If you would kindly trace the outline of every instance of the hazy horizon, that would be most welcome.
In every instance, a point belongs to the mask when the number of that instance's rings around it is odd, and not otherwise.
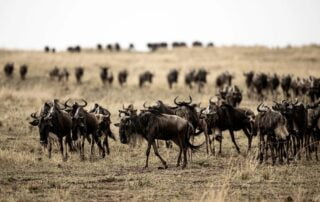
[[[119,42],[123,47],[127,47],[129,43],[134,43],[138,50],[143,50],[147,42],[163,42],[183,41],[189,44],[196,40],[206,43],[211,42],[217,45],[256,45],[273,46],[302,45],[314,43],[320,43],[320,1],[312,0],[284,0],[280,1],[274,0],[265,1],[243,0],[232,2],[231,0],[221,1],[152,1],[143,0],[131,1],[122,0],[112,1],[59,0],[55,1],[31,0],[24,1],[12,0],[1,0],[0,5],[0,48],[15,49],[42,49],[46,44],[59,50],[64,49],[68,46],[78,44],[84,47],[95,47],[99,42],[104,46],[109,43]]]

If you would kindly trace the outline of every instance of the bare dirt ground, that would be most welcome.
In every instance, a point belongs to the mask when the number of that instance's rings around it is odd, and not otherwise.
[[[58,98],[63,101],[69,98],[83,98],[89,101],[89,108],[96,102],[108,108],[112,114],[112,122],[115,123],[119,120],[117,112],[124,104],[132,103],[140,109],[145,100],[149,105],[160,99],[169,104],[173,104],[174,97],[178,95],[184,100],[190,94],[196,103],[201,102],[201,106],[206,106],[210,97],[215,95],[214,80],[219,73],[227,70],[235,75],[234,83],[245,90],[243,72],[251,70],[282,74],[291,74],[302,77],[308,77],[309,75],[320,76],[320,48],[310,47],[279,49],[269,49],[261,47],[221,47],[208,49],[186,49],[170,51],[161,51],[154,53],[105,53],[85,52],[78,54],[63,53],[49,54],[38,52],[0,51],[0,68],[10,61],[15,62],[16,66],[13,79],[9,80],[4,77],[4,73],[0,72],[0,201],[111,201],[128,200],[139,201],[192,200],[215,201],[283,201],[292,199],[296,201],[320,201],[320,171],[319,162],[302,160],[288,165],[273,166],[266,164],[259,165],[256,160],[257,137],[254,141],[253,152],[246,154],[247,142],[245,136],[240,132],[236,133],[237,141],[241,148],[241,155],[237,154],[227,132],[223,135],[223,155],[206,157],[205,147],[193,155],[193,159],[185,170],[175,167],[177,148],[170,149],[160,148],[160,152],[169,164],[168,170],[157,170],[161,162],[151,153],[149,168],[144,170],[146,144],[142,142],[140,147],[133,148],[111,140],[111,154],[104,159],[99,158],[96,150],[96,160],[80,162],[78,154],[72,154],[67,162],[62,161],[56,147],[52,159],[48,159],[46,152],[40,147],[38,129],[28,126],[29,114],[39,110],[44,101]],[[189,69],[204,67],[210,72],[204,93],[199,94],[196,89],[190,90],[184,86],[183,76]],[[109,65],[115,76],[123,67],[129,70],[129,83],[123,89],[115,82],[112,87],[102,86],[99,76],[99,65]],[[59,83],[48,79],[48,71],[55,65],[68,68],[72,74],[69,83]],[[138,75],[145,70],[149,70],[156,74],[153,84],[143,89],[138,89]],[[171,68],[179,68],[181,72],[178,85],[171,90],[168,89],[165,76]],[[73,72],[76,65],[83,65],[85,69],[83,84],[78,86],[75,82]],[[17,66],[24,63],[30,66],[26,81],[20,81]],[[258,102],[245,97],[241,105],[255,110]],[[118,135],[117,128],[112,127],[113,132]],[[266,103],[270,104],[272,100],[270,97]],[[201,136],[195,142],[202,142]]]

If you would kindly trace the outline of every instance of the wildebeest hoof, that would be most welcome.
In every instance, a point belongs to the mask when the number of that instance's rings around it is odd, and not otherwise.
[[[185,169],[186,168],[186,164],[183,164],[182,167],[182,169]]]
[[[166,169],[166,167],[161,167],[161,166],[157,168],[160,170]]]

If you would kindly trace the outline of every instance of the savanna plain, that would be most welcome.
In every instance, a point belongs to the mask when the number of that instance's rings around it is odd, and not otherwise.
[[[234,83],[240,86],[244,93],[244,98],[241,105],[255,111],[259,101],[247,99],[243,73],[250,70],[258,72],[278,73],[279,75],[290,74],[301,77],[320,76],[320,48],[311,46],[286,48],[244,47],[226,47],[161,50],[153,53],[137,52],[125,52],[114,53],[87,51],[75,54],[65,52],[49,53],[33,51],[18,51],[0,50],[0,68],[12,60],[16,65],[13,79],[7,79],[1,69],[0,77],[0,201],[7,201],[169,201],[297,201],[320,201],[320,163],[315,160],[307,161],[303,158],[299,161],[273,166],[268,163],[259,164],[257,160],[258,138],[254,138],[252,151],[248,154],[246,136],[241,132],[236,132],[236,139],[241,149],[241,154],[237,153],[230,139],[228,132],[223,133],[222,155],[208,156],[204,147],[194,154],[186,169],[175,168],[179,148],[167,149],[161,145],[159,151],[170,167],[164,171],[157,168],[162,164],[151,151],[149,168],[144,169],[146,144],[143,140],[138,147],[120,144],[118,130],[113,124],[119,122],[118,110],[131,103],[140,110],[144,102],[150,105],[160,100],[173,106],[173,99],[177,96],[182,100],[191,95],[194,102],[207,107],[209,98],[216,94],[215,77],[226,70],[235,75]],[[107,108],[112,114],[112,130],[118,139],[117,141],[109,140],[111,152],[104,160],[99,157],[97,147],[94,160],[89,160],[89,146],[86,142],[86,160],[81,162],[77,153],[71,154],[67,162],[63,162],[56,145],[51,160],[40,145],[38,129],[29,125],[31,113],[40,110],[43,103],[55,98],[64,101],[70,98],[87,100],[90,108],[95,102]],[[203,67],[209,71],[208,82],[201,94],[195,88],[191,90],[184,85],[184,76],[190,69]],[[101,65],[109,66],[115,77],[120,70],[125,68],[129,71],[128,82],[124,87],[120,87],[116,80],[112,85],[103,86],[100,80],[99,73]],[[69,82],[50,81],[48,73],[54,66],[65,67],[71,72]],[[138,75],[146,70],[150,70],[155,76],[153,83],[141,89],[138,86]],[[166,74],[173,68],[178,68],[180,72],[178,84],[169,90],[166,80]],[[74,68],[79,65],[83,66],[85,70],[82,85],[75,84]],[[21,64],[26,64],[30,67],[26,80],[20,81],[17,67]],[[204,138],[199,136],[194,144],[202,143]],[[271,104],[273,99],[269,97],[264,103]]]

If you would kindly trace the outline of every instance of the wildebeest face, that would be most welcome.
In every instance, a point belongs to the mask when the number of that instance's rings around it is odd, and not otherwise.
[[[115,126],[119,127],[119,131],[120,141],[122,144],[128,144],[130,140],[130,137],[133,133],[133,128],[132,121],[128,118],[124,117],[120,122],[120,123],[115,124]]]
[[[50,131],[53,126],[52,121],[51,123],[51,119],[46,119],[42,117],[39,121],[38,128],[39,128],[40,140],[40,144],[43,145],[47,145],[48,143],[48,136]]]
[[[99,114],[97,115],[96,116],[96,117],[98,121],[98,130],[103,132],[107,134],[108,136],[108,134],[112,134],[112,132],[110,128],[111,120],[110,121],[110,117],[109,115],[105,115]]]

